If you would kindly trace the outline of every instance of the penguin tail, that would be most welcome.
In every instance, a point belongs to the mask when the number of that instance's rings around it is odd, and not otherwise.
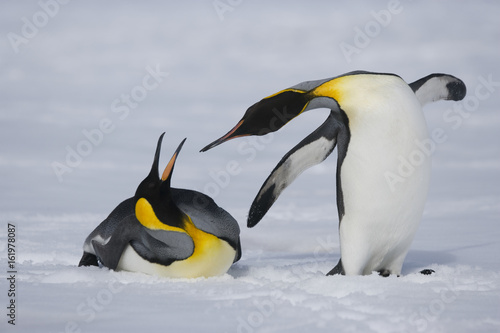
[[[262,186],[254,200],[250,208],[247,223],[247,227],[253,227],[260,221],[280,195],[283,190],[289,185],[304,171],[312,166],[320,163],[328,157],[336,146],[338,132],[342,128],[338,121],[335,117],[332,111],[326,121],[312,133],[304,139],[284,156],[271,173]]]

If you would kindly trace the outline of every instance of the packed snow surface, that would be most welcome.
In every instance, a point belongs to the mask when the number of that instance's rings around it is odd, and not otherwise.
[[[5,2],[1,4],[0,93],[0,222],[1,332],[182,332],[500,332],[500,140],[499,2],[411,1],[372,2],[238,1],[156,2],[152,3],[42,0],[38,2]],[[403,267],[402,276],[324,276],[339,261],[338,221],[335,203],[335,155],[301,175],[281,196],[257,227],[246,229],[247,210],[265,179],[284,154],[325,120],[329,110],[313,110],[297,118],[279,131],[266,136],[235,139],[202,154],[198,151],[233,127],[249,106],[262,98],[303,81],[322,79],[357,70],[396,73],[409,83],[434,72],[452,74],[464,80],[469,94],[462,102],[439,102],[423,108],[433,142],[427,148],[433,159],[430,190],[422,222]],[[243,256],[224,276],[205,279],[168,279],[137,273],[78,267],[84,239],[120,202],[131,196],[149,170],[158,136],[165,131],[161,165],[165,165],[182,138],[188,137],[174,170],[172,186],[203,191],[237,219],[240,225]],[[433,275],[419,275],[421,269],[434,269]]]

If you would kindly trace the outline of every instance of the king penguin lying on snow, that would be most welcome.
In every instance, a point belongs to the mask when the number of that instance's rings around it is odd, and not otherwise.
[[[114,270],[135,271],[168,277],[206,277],[224,274],[232,264],[240,259],[241,254],[238,223],[230,214],[215,204],[212,199],[201,193],[190,190],[170,188],[170,182],[175,162],[185,140],[183,140],[169,162],[160,179],[158,168],[163,133],[159,138],[153,163],[150,173],[139,185],[134,196],[120,203],[111,213],[86,239],[84,245],[84,253],[78,266],[102,265]]]
[[[201,150],[205,151],[233,138],[250,135],[263,135],[277,130],[303,112],[317,108],[330,108],[331,112],[325,122],[284,156],[264,183],[251,206],[248,218],[248,226],[253,227],[261,220],[283,190],[303,171],[327,158],[336,146],[338,151],[337,174],[337,200],[341,261],[327,274],[365,275],[377,270],[383,277],[392,274],[400,275],[403,263],[420,221],[426,199],[431,166],[430,157],[422,151],[422,145],[429,144],[428,132],[421,108],[425,103],[440,100],[462,100],[467,90],[462,81],[450,75],[432,74],[410,84],[405,83],[398,75],[357,71],[328,79],[304,82],[269,96],[251,106],[234,128],[225,135]],[[413,165],[411,171],[400,174],[402,160],[411,161]]]

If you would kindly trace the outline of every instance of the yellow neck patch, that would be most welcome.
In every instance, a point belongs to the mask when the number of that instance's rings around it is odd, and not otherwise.
[[[191,237],[194,243],[194,251],[192,255],[189,259],[195,262],[206,260],[209,258],[215,259],[213,257],[213,253],[217,253],[222,245],[222,241],[215,236],[211,234],[205,232],[199,229],[194,225],[188,216],[189,223],[185,223],[185,227],[186,231]]]
[[[289,88],[290,89],[285,89],[280,91],[276,93],[271,95],[264,98],[262,99],[268,99],[283,93],[286,92],[291,91],[293,92],[304,93],[306,92],[302,90]]]
[[[137,201],[135,209],[137,218],[142,225],[147,228],[153,230],[163,230],[187,233],[192,238],[194,245],[194,251],[192,255],[189,259],[200,259],[209,252],[212,247],[214,251],[218,249],[220,240],[215,236],[198,229],[193,223],[190,217],[186,214],[183,223],[183,228],[173,227],[161,222],[156,216],[150,203],[145,198],[141,198]]]
[[[231,247],[227,242],[201,230],[196,227],[189,216],[184,215],[182,228],[169,226],[161,222],[156,216],[150,203],[146,199],[142,198],[137,201],[135,209],[137,218],[143,226],[155,230],[166,230],[186,233],[192,238],[194,245],[194,250],[191,256],[183,260],[178,260],[166,266],[150,262],[139,256],[131,247],[127,247],[120,261],[119,265],[120,269],[132,271],[140,271],[149,274],[177,278],[188,278],[216,276],[226,273],[233,262],[237,251]]]
[[[316,88],[311,91],[311,94],[316,97],[330,97],[336,100],[340,105],[342,100],[344,93],[346,89],[342,89],[345,84],[348,80],[352,79],[351,76],[344,76],[326,82],[322,84]]]
[[[157,217],[150,203],[144,198],[140,198],[137,202],[135,208],[135,213],[137,218],[142,225],[147,228],[153,230],[164,230],[182,232],[187,233],[183,228],[173,227],[161,222]]]

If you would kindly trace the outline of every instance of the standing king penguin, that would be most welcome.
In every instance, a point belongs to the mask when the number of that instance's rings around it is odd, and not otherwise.
[[[111,213],[87,238],[84,243],[84,251],[79,266],[101,265],[116,270],[137,271],[152,275],[181,278],[207,277],[225,274],[232,264],[240,259],[241,253],[238,224],[230,214],[215,204],[213,200],[204,194],[191,190],[171,188],[171,177],[176,159],[186,139],[182,141],[160,177],[158,167],[163,133],[159,138],[151,171],[138,187],[134,196],[120,203]]]
[[[366,275],[376,271],[383,276],[400,275],[402,266],[421,219],[427,194],[431,167],[429,154],[424,154],[421,147],[430,141],[422,107],[426,103],[439,100],[462,100],[467,92],[464,83],[454,76],[443,74],[432,74],[410,84],[405,83],[398,75],[355,71],[333,78],[304,82],[269,96],[249,107],[241,120],[225,135],[201,150],[205,151],[233,138],[251,135],[263,135],[276,131],[301,113],[316,108],[329,108],[331,112],[325,122],[284,156],[261,187],[249,210],[248,227],[253,227],[260,221],[284,189],[304,170],[325,160],[337,145],[338,153],[336,180],[341,260],[328,274]],[[410,171],[401,176],[401,162],[410,160],[415,162]]]

